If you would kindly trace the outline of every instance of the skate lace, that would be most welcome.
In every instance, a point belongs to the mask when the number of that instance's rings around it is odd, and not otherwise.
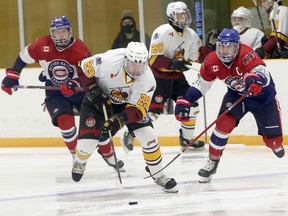
[[[73,173],[76,173],[83,174],[85,170],[85,165],[87,164],[82,164],[77,162],[73,164]]]
[[[167,182],[169,182],[171,178],[169,178],[164,175],[159,178],[156,178],[155,181],[158,185],[165,186]]]
[[[206,171],[211,171],[215,166],[215,161],[211,160],[210,158],[207,163],[204,167],[203,169],[208,170]]]

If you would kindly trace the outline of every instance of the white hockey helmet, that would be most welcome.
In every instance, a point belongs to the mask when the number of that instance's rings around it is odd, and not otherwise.
[[[238,31],[239,33],[246,29],[246,28],[251,27],[252,18],[253,18],[252,14],[250,10],[242,6],[233,11],[233,12],[231,16],[231,23],[234,29]]]
[[[125,53],[125,58],[126,56],[124,63],[124,68],[130,77],[135,78],[139,77],[140,76],[146,71],[148,63],[148,51],[144,43],[138,42],[130,42],[126,48]]]
[[[188,27],[191,24],[192,20],[190,12],[190,10],[188,9],[186,4],[180,1],[176,1],[178,2],[173,2],[168,4],[166,11],[166,14],[168,18],[172,23],[174,25],[180,28]]]
[[[280,0],[261,0],[261,2],[263,10],[269,14],[273,9],[274,5],[274,1],[275,2],[279,5],[282,5],[282,1]]]

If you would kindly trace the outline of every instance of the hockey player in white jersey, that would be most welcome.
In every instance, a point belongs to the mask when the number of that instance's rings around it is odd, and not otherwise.
[[[157,87],[153,96],[149,111],[150,115],[157,119],[158,116],[163,113],[165,102],[170,99],[176,101],[178,96],[179,97],[183,96],[190,87],[183,72],[188,71],[192,62],[198,60],[199,38],[196,32],[189,27],[192,21],[190,12],[186,4],[180,1],[170,3],[167,7],[166,12],[168,23],[160,26],[155,29],[152,36],[149,53],[149,64],[156,80]],[[196,121],[196,118],[199,112],[199,106],[197,101],[191,111],[190,121],[182,123],[179,131],[179,135],[181,148],[184,148],[192,141],[194,133]],[[124,133],[123,142],[129,148],[133,139],[132,140],[129,132]],[[191,146],[194,148],[202,148],[203,150],[204,142],[203,141],[197,141]]]
[[[264,35],[264,33],[260,30],[251,26],[252,18],[253,18],[252,14],[250,10],[242,6],[233,11],[233,12],[231,16],[231,23],[234,29],[237,30],[240,36],[240,42],[250,47],[255,50],[256,49],[262,46],[261,41],[261,40]]]
[[[264,10],[268,13],[270,22],[271,24],[271,33],[269,37],[263,37],[262,42],[263,46],[255,50],[258,55],[262,58],[279,58],[283,57],[283,50],[282,52],[283,47],[288,41],[288,7],[282,5],[282,1],[280,0],[261,0],[262,4],[261,5]],[[278,8],[274,8],[274,5],[275,1],[278,5]],[[273,22],[273,19],[274,10],[278,10],[276,11],[275,12],[275,17]],[[274,27],[274,23],[275,25],[275,30]]]
[[[130,42],[126,48],[122,48],[111,50],[101,54],[97,54],[81,61],[81,67],[85,75],[81,80],[87,92],[82,105],[80,116],[80,122],[78,142],[76,149],[76,161],[72,170],[72,177],[75,182],[80,181],[83,175],[87,161],[97,146],[101,150],[101,154],[105,156],[114,154],[114,150],[108,132],[110,131],[113,136],[125,125],[136,135],[142,147],[144,159],[147,165],[146,170],[153,174],[162,169],[162,158],[157,136],[150,119],[146,117],[150,105],[151,99],[156,87],[156,83],[148,63],[148,51],[144,43],[134,42]],[[157,174],[153,176],[155,183],[159,185],[167,192],[177,192],[175,179],[164,176],[163,170]],[[105,121],[103,113],[102,104],[106,105],[109,120]],[[106,162],[116,166],[114,157],[109,157],[113,159]],[[124,163],[118,160],[118,166],[122,171]]]

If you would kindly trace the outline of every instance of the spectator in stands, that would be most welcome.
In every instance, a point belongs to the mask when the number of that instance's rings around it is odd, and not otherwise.
[[[112,49],[121,48],[126,48],[129,42],[133,41],[136,42],[140,42],[140,33],[137,29],[136,26],[136,22],[133,16],[133,12],[130,10],[124,10],[121,16],[120,21],[120,30],[118,34],[114,40],[112,45]],[[145,43],[147,47],[149,47],[151,38],[147,35],[149,34],[145,34]]]

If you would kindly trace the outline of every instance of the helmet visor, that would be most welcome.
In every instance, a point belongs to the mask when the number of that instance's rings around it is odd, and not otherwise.
[[[126,58],[125,60],[124,67],[129,76],[133,78],[136,78],[140,76],[144,73],[147,68],[147,62],[136,63]]]
[[[68,45],[72,35],[71,28],[69,27],[65,27],[61,28],[51,28],[51,37],[54,42],[57,46],[66,46]]]
[[[216,44],[216,51],[217,55],[220,59],[222,62],[229,63],[234,60],[236,56],[238,53],[239,47],[239,43],[229,42],[224,42],[218,41]]]

